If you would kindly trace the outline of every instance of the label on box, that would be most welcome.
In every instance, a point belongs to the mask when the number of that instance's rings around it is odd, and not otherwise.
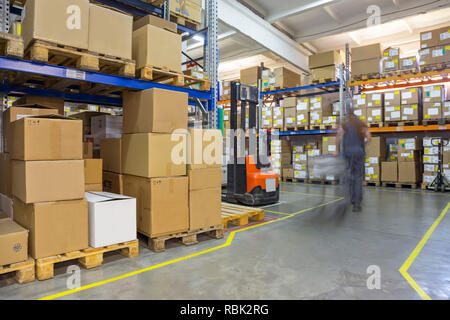
[[[305,179],[307,174],[307,172],[305,171],[294,171],[294,178],[296,178]]]
[[[66,77],[81,80],[85,80],[86,76],[86,73],[83,71],[76,70],[72,69],[67,69],[66,72]]]
[[[266,126],[270,125],[270,121],[269,120],[265,120],[264,119],[263,124]]]
[[[438,167],[432,164],[424,164],[424,171],[427,172],[433,172],[437,171],[438,168],[436,168]]]
[[[305,119],[305,115],[303,114],[298,114],[297,117],[298,120],[304,120]]]
[[[390,69],[395,67],[395,63],[392,61],[388,61],[385,63],[385,67],[386,69]]]
[[[355,111],[354,109],[354,114],[358,116],[362,116],[362,110],[360,109],[356,109]]]
[[[319,120],[320,118],[320,114],[315,112],[313,112],[309,115],[311,116],[311,120]]]
[[[436,89],[430,92],[430,97],[432,97],[437,98],[441,96],[441,92],[439,87],[438,89]]]
[[[435,49],[433,50],[432,51],[432,55],[433,59],[435,57],[439,57],[444,55],[445,53],[445,49]]]
[[[447,31],[443,33],[440,34],[440,39],[441,41],[446,40],[450,38],[450,30],[448,31]]]
[[[424,175],[423,178],[423,182],[426,183],[431,183],[433,182],[435,178],[434,176]]]
[[[388,100],[393,100],[394,98],[394,93],[392,92],[386,92],[385,95],[385,99]]]
[[[294,119],[292,118],[286,118],[287,125],[288,124],[293,124],[294,123]]]
[[[439,113],[439,109],[437,108],[429,108],[427,114],[430,115],[438,115]]]
[[[408,67],[413,66],[413,61],[415,60],[411,59],[407,59],[403,60],[403,67]]]
[[[275,108],[277,109],[274,109],[274,115],[277,116],[281,116],[281,110],[279,108]]]
[[[307,104],[308,106],[307,102],[298,102],[297,105],[297,110],[301,111],[303,110],[307,110]]]
[[[366,103],[366,99],[360,99],[357,101],[357,105],[365,105]]]
[[[328,151],[331,152],[336,152],[336,145],[328,145]]]
[[[392,112],[391,115],[391,116],[393,119],[400,118],[401,116],[399,111],[394,111],[396,112]]]
[[[372,101],[382,100],[381,99],[381,94],[372,94]]]
[[[412,93],[410,92],[403,92],[402,94],[402,98],[405,99],[411,99],[412,97]]]
[[[421,36],[421,40],[424,41],[431,40],[432,38],[432,32],[426,32],[428,33],[423,33]]]
[[[414,109],[412,108],[404,108],[403,113],[406,115],[413,115],[414,111]]]
[[[388,112],[392,112],[395,111],[395,107],[387,107],[384,109]]]
[[[320,102],[317,102],[313,103],[313,104],[311,108],[312,109],[320,109],[321,107],[321,103]]]
[[[372,110],[372,116],[381,116],[381,109],[374,109],[376,110]]]
[[[373,175],[374,173],[374,168],[372,167],[366,167],[366,174],[370,174]]]

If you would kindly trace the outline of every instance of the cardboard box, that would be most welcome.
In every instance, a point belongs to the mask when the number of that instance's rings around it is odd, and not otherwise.
[[[136,68],[140,69],[144,67],[154,67],[166,69],[170,71],[181,73],[181,63],[182,59],[181,54],[181,35],[174,33],[152,25],[146,25],[133,32],[132,51],[132,57],[136,62]],[[158,42],[158,46],[154,44]]]
[[[186,150],[186,145],[185,138],[181,137],[182,142],[176,141],[172,141],[172,134],[167,134],[142,133],[138,134],[124,134],[122,141],[122,172],[127,174],[150,178],[154,177],[177,176],[181,176],[186,174],[186,153],[177,154],[177,164],[172,157],[173,149],[181,145],[182,150]]]
[[[397,182],[398,180],[398,163],[396,162],[382,162],[381,165],[381,181],[384,182]]]
[[[370,74],[377,74],[381,73],[382,68],[380,65],[380,59],[378,58],[372,58],[374,59],[369,59],[361,61],[352,61],[351,67],[352,69],[352,76],[356,76]]]
[[[133,17],[101,6],[90,4],[89,13],[89,38],[88,49],[90,51],[124,59],[131,59],[132,55],[132,43],[133,21]]]
[[[399,162],[398,168],[399,172],[399,177],[398,182],[401,183],[416,183],[420,181],[421,176],[420,167],[420,163],[416,162]]]
[[[111,172],[105,171],[103,173],[103,191],[118,194],[123,194],[123,176],[124,175]]]
[[[240,70],[240,82],[243,84],[252,86],[256,86],[258,85],[258,81],[261,77],[261,68],[258,66],[254,66],[256,67],[252,67]]]
[[[202,169],[188,170],[189,184],[189,190],[212,189],[221,187],[222,177],[222,173],[221,168],[208,168]]]
[[[311,111],[310,110],[310,102],[309,98],[297,98],[297,103],[296,107],[298,112],[300,113],[301,112],[303,113]]]
[[[10,155],[6,153],[0,153],[0,193],[12,198],[12,187],[11,166],[11,162]]]
[[[83,159],[92,159],[93,157],[93,143],[91,142],[83,142]]]
[[[28,260],[28,231],[13,221],[9,219],[0,220],[0,266],[4,266]]]
[[[384,103],[384,94],[382,93],[376,92],[378,93],[370,93],[366,95],[366,104],[367,108],[378,108],[383,107]]]
[[[196,230],[207,227],[216,226],[222,224],[221,215],[221,186],[215,188],[194,190],[189,192],[189,230]]]
[[[0,210],[12,219],[13,219],[13,200],[7,196],[3,194],[0,193]]]
[[[338,51],[329,51],[327,52],[315,54],[309,56],[309,68],[311,69],[328,66],[341,64],[344,60],[343,57],[342,52]]]
[[[310,80],[314,81],[318,81],[321,82],[330,80],[333,81],[338,77],[339,71],[334,64],[330,66],[328,66],[311,69],[311,76]]]
[[[288,179],[292,179],[294,176],[294,169],[290,168],[288,169],[282,169],[282,176],[285,180],[286,178]]]
[[[210,168],[217,168],[222,166],[222,158],[223,142],[221,130],[203,129],[188,129],[189,133],[187,150],[188,150],[187,158],[188,170]]]
[[[322,112],[324,116],[332,115],[332,103],[335,102],[334,99],[338,99],[336,95],[331,94],[327,94],[327,95],[318,96],[310,98],[310,111],[320,111]]]
[[[130,241],[136,240],[137,236],[136,227],[136,199],[121,195],[104,192],[86,192],[85,196],[88,203],[89,229],[89,246],[93,248],[98,248]]]
[[[265,105],[262,109],[262,128],[272,128],[273,119],[272,116],[272,107],[266,106]],[[225,115],[224,118],[225,120]]]
[[[367,119],[368,123],[379,123],[383,122],[384,117],[383,110],[385,110],[381,107],[377,108],[367,108],[366,111],[367,115]]]
[[[401,106],[399,105],[397,106],[385,106],[385,118],[384,116],[385,121],[395,122],[396,121],[401,121],[402,117],[401,112]]]
[[[202,23],[202,3],[197,1],[187,0],[175,0],[170,2],[170,11],[178,16],[184,17],[194,21],[198,23]],[[175,19],[175,17],[172,18]]]
[[[423,172],[425,173],[423,174],[431,174],[429,173],[435,174],[438,170],[438,164],[430,164],[424,163],[423,168],[424,168]]]
[[[425,120],[438,119],[442,118],[442,103],[440,102],[434,102],[432,103],[424,103],[423,106],[423,119]]]
[[[294,170],[294,178],[299,179],[308,179],[309,176],[308,171],[304,170]]]
[[[177,34],[177,24],[151,14],[146,16],[145,16],[137,20],[133,23],[133,31],[137,30],[144,26],[149,24],[166,30],[174,33]]]
[[[449,119],[450,117],[450,101],[447,101],[442,104],[442,117],[446,119]]]
[[[309,112],[301,112],[297,111],[296,118],[297,126],[309,126],[310,121]]]
[[[48,108],[57,109],[60,115],[64,115],[64,99],[60,98],[48,97],[26,95],[17,99],[13,102],[13,106],[28,105],[36,105],[43,106]]]
[[[428,103],[441,102],[447,100],[446,98],[445,90],[444,86],[440,85],[435,85],[431,86],[423,87],[423,104]]]
[[[278,88],[295,88],[301,86],[301,75],[284,67],[280,67],[272,70],[272,71],[268,70],[264,70],[262,74],[262,84],[263,88],[273,87]]]
[[[438,45],[445,45],[450,44],[450,26],[448,26],[438,29]]]
[[[401,139],[398,140],[398,151],[400,152],[414,150],[421,150],[422,148],[422,141],[420,138],[416,137],[413,138]]]
[[[13,195],[26,203],[31,203],[63,200],[82,199],[84,196],[84,160],[78,160],[40,161],[24,161],[12,160],[12,173],[13,177],[12,190]]]
[[[103,165],[102,167],[103,160],[101,159],[84,159],[85,184],[102,184],[103,180],[102,176],[103,170]]]
[[[354,108],[353,111],[354,115],[356,115],[360,120],[365,121],[367,120],[367,108],[365,107],[361,108]]]
[[[92,111],[84,111],[74,114],[73,114],[69,117],[82,120],[83,124],[83,135],[90,135],[91,133],[91,119],[98,116],[103,115],[107,115],[109,114],[100,112]]]
[[[184,232],[188,230],[189,226],[188,196],[188,177],[175,177],[155,178],[151,179],[133,176],[124,175],[124,194],[133,197],[137,199],[137,230],[147,236],[154,237],[180,232]]]
[[[296,125],[296,116],[297,112],[296,107],[285,107],[284,110],[284,118],[285,128],[294,128]]]
[[[441,29],[436,29],[434,30],[422,32],[420,34],[420,48],[425,49],[423,48],[428,48],[433,47],[439,45],[439,30]]]
[[[389,47],[384,50],[383,51],[383,58],[392,59],[398,59],[400,55],[400,48],[396,47]]]
[[[32,257],[36,259],[52,256],[84,249],[88,248],[88,210],[86,199],[68,201],[47,202],[30,204],[26,204],[16,198],[14,201],[14,220],[23,227],[29,230],[29,252]]]
[[[371,59],[381,59],[382,55],[381,51],[381,47],[380,43],[376,43],[376,44],[365,46],[356,47],[351,49],[351,57],[353,62],[359,61],[363,61]]]
[[[401,58],[400,61],[400,70],[413,70],[414,73],[417,70],[418,66],[418,62],[416,56],[411,56],[413,57],[409,57]]]
[[[380,165],[379,164],[377,165],[366,166],[365,169],[365,181],[370,182],[380,182],[381,180],[381,174]]]
[[[418,104],[422,101],[421,92],[421,88],[409,88],[401,90],[401,104],[403,105],[407,105]]]
[[[7,214],[0,210],[0,223],[6,220],[9,221],[11,221],[11,218]]]
[[[365,108],[367,107],[368,99],[368,95],[366,94],[360,94],[358,95],[354,95],[353,98],[353,107],[356,108]]]
[[[123,173],[121,168],[122,164],[122,138],[110,138],[108,139],[102,139],[100,143],[100,156],[103,161],[103,170],[118,173]]]
[[[323,115],[321,111],[311,111],[309,114],[309,116],[310,122],[309,122],[311,126],[315,126],[323,124],[322,123]]]
[[[11,126],[11,132],[14,140],[11,146],[11,158],[17,160],[78,160],[83,158],[82,143],[82,122],[79,120],[75,120],[58,115],[49,115],[47,116],[40,116],[23,118],[12,123]]]
[[[273,107],[273,128],[284,128],[284,108],[282,107]]]
[[[450,46],[446,45],[442,46],[438,46],[431,48],[431,56],[432,62],[433,64],[437,64],[446,63],[450,61]]]
[[[409,105],[403,105],[401,106],[401,110],[402,120],[405,121],[418,121],[419,119],[419,108],[418,104],[413,104]]]
[[[384,101],[385,107],[390,106],[400,106],[401,104],[401,95],[400,90],[394,90],[396,91],[385,92],[384,95]]]
[[[384,137],[376,136],[378,137],[372,137],[372,139],[367,143],[365,148],[366,150],[366,157],[379,157],[383,159],[385,158],[386,152],[386,142]]]
[[[426,66],[434,64],[434,60],[432,56],[432,49],[434,48],[425,48],[427,49],[423,49],[419,50],[418,55],[419,53],[419,66]]]
[[[11,129],[11,123],[26,117],[42,115],[46,115],[57,114],[58,110],[50,108],[44,106],[34,105],[27,105],[23,106],[14,106],[9,108],[3,112],[3,119],[2,123],[3,133],[3,152],[10,152],[10,145],[12,144]]]
[[[408,151],[402,150],[398,152],[398,161],[401,162],[417,162],[421,161],[421,155],[420,151],[416,150],[410,150]]]
[[[100,149],[100,140],[107,138],[121,138],[122,134],[123,120],[123,116],[101,115],[97,116],[91,118],[91,133],[94,139],[94,149]]]
[[[398,58],[387,59],[382,61],[383,71],[383,73],[386,73],[391,71],[395,71],[399,70],[399,58],[397,57]]]
[[[171,133],[177,129],[187,129],[188,117],[188,93],[186,93],[154,88],[137,92],[129,92],[124,94],[123,133]]]
[[[322,154],[325,155],[331,154],[335,154],[337,150],[336,137],[331,137],[323,137],[322,148]]]
[[[25,49],[33,39],[37,39],[81,49],[88,49],[89,29],[89,0],[31,0],[26,2],[25,9],[25,16],[22,23],[22,33]]]

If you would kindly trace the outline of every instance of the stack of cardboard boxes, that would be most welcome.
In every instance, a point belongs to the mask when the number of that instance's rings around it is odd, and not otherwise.
[[[297,111],[296,116],[297,128],[302,128],[305,130],[309,129],[310,117],[310,104],[309,106],[310,101],[309,98],[298,98],[297,101],[296,109]]]
[[[371,141],[366,144],[366,149],[365,172],[365,181],[371,183],[380,183],[381,179],[381,162],[385,161],[386,155],[386,142],[384,137],[372,137]]]
[[[100,145],[101,145],[100,152],[100,156],[103,161],[103,190],[111,193],[123,195],[123,186],[122,163],[122,138],[111,138],[109,139],[102,139]]]
[[[398,144],[398,182],[404,184],[415,184],[421,181],[421,170],[422,156],[421,152],[422,146],[422,142],[420,138],[416,137],[415,138],[399,139]]]
[[[257,87],[258,86],[258,82],[262,75],[261,72],[261,68],[258,66],[254,66],[256,67],[252,67],[240,70],[240,82],[245,85],[253,86]]]
[[[285,98],[284,99],[284,130],[286,131],[289,129],[295,129],[296,127],[297,105],[297,97],[287,97]]]
[[[332,105],[338,97],[334,94],[328,94],[324,95],[321,95],[309,98],[309,107],[310,115],[309,113],[310,123],[310,129],[312,129],[323,124],[330,125],[337,125],[337,117],[332,115],[333,111]]]
[[[295,179],[308,179],[308,158],[306,150],[306,146],[294,146],[293,149],[293,157],[292,155],[293,168],[294,172],[293,173]]]
[[[370,125],[373,124],[377,124],[379,125],[383,123],[384,115],[384,94],[379,92],[375,93],[370,93],[366,94],[367,99],[366,106],[367,123]]]
[[[421,50],[419,50],[420,62],[420,68],[431,66],[433,65],[446,63],[450,61],[450,51],[448,46],[450,43],[450,34],[449,27],[445,27],[429,31],[423,32],[420,35],[420,44]]]
[[[393,91],[385,92],[384,95],[384,103],[385,107],[384,114],[385,114],[384,119],[385,122],[397,122],[401,121],[401,95],[400,90],[395,90]]]
[[[321,155],[322,147],[322,141],[315,141],[313,142],[309,142],[306,147],[307,149],[307,157],[308,163],[307,167],[308,173],[308,179],[314,181],[320,181],[324,178],[321,173],[318,167],[314,166],[313,163],[315,157],[319,157]]]
[[[291,160],[292,157],[291,152],[291,146],[290,141],[286,140],[271,140],[271,161],[273,172],[278,174],[282,178],[282,169],[292,169]]]
[[[262,122],[261,127],[265,129],[269,129],[272,128],[273,122],[272,111],[272,107],[270,106],[264,105],[262,108]]]
[[[424,184],[428,184],[432,183],[436,176],[436,172],[438,171],[439,157],[438,155],[439,151],[438,143],[440,142],[441,138],[437,137],[423,137],[423,176],[422,181]]]
[[[423,87],[423,121],[438,120],[442,118],[449,119],[449,115],[444,115],[444,111],[448,111],[446,107],[449,104],[444,102],[449,100],[449,90],[446,90],[446,87],[442,85],[435,85],[431,86]]]
[[[335,155],[337,151],[337,140],[335,136],[330,136],[326,137],[322,137],[322,155]],[[330,174],[326,174],[323,178],[327,181],[338,181],[340,177]]]
[[[360,78],[363,75],[380,74],[380,67],[381,51],[381,47],[379,43],[372,45],[352,48],[351,52],[352,58],[351,66],[352,72],[352,77]]]
[[[280,106],[274,106],[272,109],[273,124],[273,128],[283,130],[284,128],[284,107]]]
[[[357,95],[353,95],[353,101],[354,115],[356,115],[359,119],[363,121],[367,121],[367,94],[361,94]]]
[[[14,197],[14,220],[29,231],[29,254],[36,259],[88,248],[88,207],[85,199],[84,162],[82,158],[82,122],[54,115],[23,118],[12,123],[12,132],[14,141],[11,152],[13,181],[12,190]]]
[[[382,68],[384,74],[389,74],[390,72],[394,72],[399,70],[400,56],[400,48],[388,48],[383,51]]]
[[[381,180],[382,182],[393,183],[398,181],[398,144],[394,143],[390,143],[388,147],[388,150],[387,161],[383,161],[381,164]]]
[[[329,80],[334,81],[338,76],[338,66],[345,61],[343,51],[329,51],[322,53],[316,54],[309,56],[309,66],[311,77],[312,82],[324,82],[325,80]]]
[[[422,93],[421,88],[409,88],[401,90],[401,120],[410,122],[418,122],[422,117],[421,107],[422,105]]]

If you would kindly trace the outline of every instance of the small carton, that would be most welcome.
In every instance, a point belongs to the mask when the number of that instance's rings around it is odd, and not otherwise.
[[[26,261],[28,257],[28,231],[13,221],[9,219],[0,220],[0,266],[4,266],[20,262]]]
[[[420,163],[418,162],[399,162],[399,177],[398,182],[401,183],[415,183],[419,182],[420,179],[422,175],[421,176]]]
[[[370,93],[366,95],[367,101],[366,99],[367,103],[366,104],[367,108],[379,108],[383,106],[384,98],[384,94],[382,93],[376,92],[378,93]]]
[[[366,157],[379,157],[383,159],[385,158],[386,152],[386,142],[384,137],[378,137],[373,137],[372,138],[366,145]]]
[[[123,194],[123,175],[121,174],[105,171],[103,173],[103,191],[118,194]]]
[[[376,164],[378,165],[374,165],[366,166],[365,169],[365,181],[370,182],[380,182],[381,180],[381,175],[380,164]]]
[[[397,182],[398,180],[398,162],[394,161],[396,162],[382,162],[381,165],[381,181],[386,182]]]
[[[381,107],[377,108],[367,108],[367,119],[368,123],[379,123],[383,122],[384,117],[383,110],[385,110]]]
[[[335,154],[337,150],[336,137],[323,137],[322,142],[322,154],[325,155],[331,154]]]

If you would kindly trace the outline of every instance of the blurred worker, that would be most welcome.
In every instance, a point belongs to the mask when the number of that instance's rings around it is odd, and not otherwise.
[[[348,117],[339,129],[337,136],[337,152],[339,153],[341,139],[343,139],[343,153],[342,153],[346,160],[346,193],[348,197],[347,201],[350,200],[353,207],[352,212],[361,212],[362,192],[362,185],[365,172],[364,166],[365,160],[365,140],[370,142],[371,136],[368,126],[353,113],[352,101],[347,100],[347,104],[349,112]]]

